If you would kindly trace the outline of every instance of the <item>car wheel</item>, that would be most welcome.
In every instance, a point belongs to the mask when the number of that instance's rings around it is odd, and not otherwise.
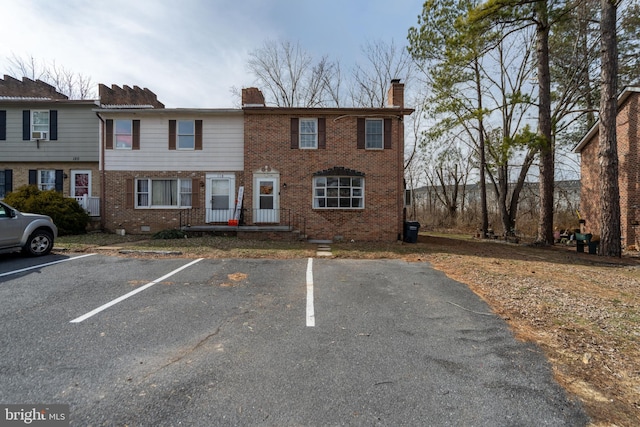
[[[31,256],[40,256],[49,254],[52,249],[53,245],[53,235],[49,231],[45,230],[35,230],[29,237],[26,243],[23,248],[23,252]]]

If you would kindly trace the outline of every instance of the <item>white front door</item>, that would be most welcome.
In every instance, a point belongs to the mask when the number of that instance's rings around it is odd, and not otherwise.
[[[206,221],[212,223],[227,223],[229,219],[233,218],[235,203],[235,176],[226,174],[207,174],[207,184],[206,189],[207,205],[207,210]]]
[[[91,194],[91,171],[85,170],[72,170],[71,173],[71,189],[70,189],[72,197],[78,197],[85,196],[89,197]]]
[[[275,176],[258,176],[254,177],[254,206],[255,214],[254,223],[279,223],[280,219],[279,212],[279,178]]]

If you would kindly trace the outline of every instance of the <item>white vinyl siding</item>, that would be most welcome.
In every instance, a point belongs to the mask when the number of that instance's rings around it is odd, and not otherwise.
[[[118,171],[200,171],[204,169],[210,171],[242,171],[244,167],[244,119],[241,112],[236,114],[222,115],[211,115],[199,114],[192,117],[167,117],[166,113],[155,116],[140,115],[140,149],[136,150],[105,150],[105,170]],[[167,143],[169,120],[203,120],[203,150],[169,150]],[[121,119],[117,115],[104,113],[104,119]]]

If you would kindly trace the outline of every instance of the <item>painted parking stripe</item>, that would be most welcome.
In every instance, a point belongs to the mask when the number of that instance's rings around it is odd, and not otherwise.
[[[70,323],[79,323],[97,314],[118,303],[123,301],[136,294],[148,288],[185,269],[195,264],[204,258],[199,258],[151,282],[139,288],[113,300],[81,316],[77,318],[70,321]]]
[[[313,285],[313,274],[312,263],[313,259],[309,257],[308,262],[306,276],[307,301],[306,308],[306,323],[307,327],[314,327],[315,325],[314,298],[313,293],[314,292]]]
[[[16,270],[11,271],[3,273],[0,273],[0,277],[2,277],[20,273],[56,264],[68,261],[75,260],[86,257],[91,256],[96,254],[86,254],[80,256],[69,258],[64,259],[47,263]]]

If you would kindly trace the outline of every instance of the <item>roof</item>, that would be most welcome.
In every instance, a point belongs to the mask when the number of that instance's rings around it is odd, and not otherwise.
[[[212,115],[234,115],[232,114],[243,115],[243,109],[216,109],[194,108],[158,108],[135,106],[128,105],[108,106],[105,105],[101,108],[94,109],[95,112],[108,114],[111,113],[122,115],[122,114],[137,115],[147,115],[151,116],[156,115],[195,115],[199,114]]]
[[[385,116],[410,115],[415,111],[414,109],[394,107],[378,108],[357,108],[351,107],[345,108],[331,107],[327,108],[301,107],[266,107],[262,106],[256,107],[250,107],[246,106],[242,109],[248,114],[284,114],[288,115],[299,114],[313,114],[335,115],[347,117],[360,116],[372,117],[373,116]]]
[[[599,133],[599,119],[595,123],[578,143],[572,152],[576,153],[580,153],[585,146]],[[640,93],[640,87],[636,86],[632,86],[630,87],[626,87],[618,97],[617,100],[617,106],[619,107],[634,93]]]
[[[0,102],[5,103],[14,103],[18,104],[35,103],[33,102],[42,103],[69,104],[89,104],[98,105],[98,101],[90,99],[80,100],[58,99],[46,97],[30,97],[8,96],[0,96]]]

